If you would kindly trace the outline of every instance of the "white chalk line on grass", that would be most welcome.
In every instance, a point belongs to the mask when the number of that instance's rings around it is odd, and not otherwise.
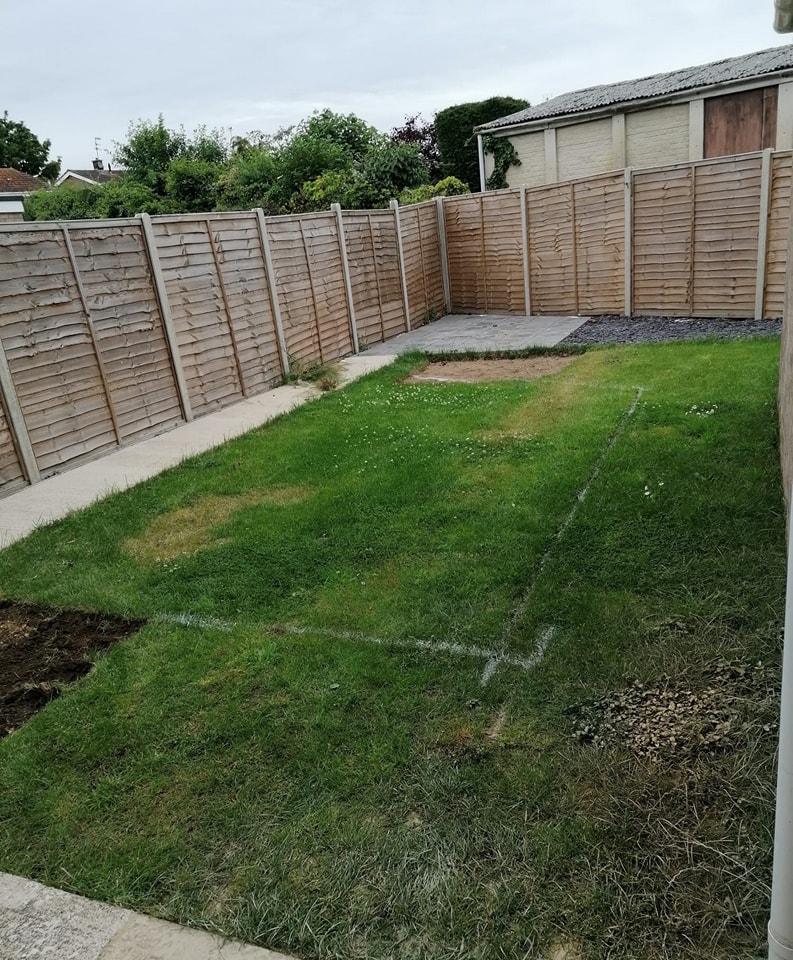
[[[420,638],[391,638],[369,635],[362,632],[289,624],[273,624],[268,627],[255,624],[238,623],[188,614],[163,614],[156,617],[157,622],[173,625],[203,629],[213,629],[227,632],[240,628],[252,628],[263,631],[270,630],[296,636],[314,636],[387,648],[410,649],[436,654],[441,654],[484,660],[485,664],[482,679],[483,686],[499,666],[504,665],[528,671],[541,659],[547,645],[556,630],[551,626],[541,636],[533,652],[527,657],[517,657],[501,651],[445,640],[424,640]]]
[[[623,414],[607,440],[584,485],[578,492],[571,508],[563,520],[540,559],[534,576],[517,604],[505,621],[501,635],[500,651],[505,650],[518,625],[525,615],[538,582],[553,552],[570,526],[580,506],[585,500],[598,477],[606,458],[624,431],[628,421],[634,414],[644,391],[644,387],[637,387],[631,404]],[[540,661],[555,630],[552,626],[540,636],[532,660],[532,665]],[[503,661],[500,652],[486,666],[481,679],[482,685],[486,685]]]
[[[450,640],[425,640],[418,638],[387,638],[355,631],[289,624],[273,624],[268,626],[235,622],[189,614],[163,614],[156,617],[158,622],[202,629],[214,629],[226,632],[240,628],[280,631],[295,636],[314,636],[387,648],[412,649],[430,653],[472,658],[486,661],[479,681],[484,687],[501,666],[510,666],[528,672],[541,661],[557,629],[553,626],[547,627],[540,635],[531,654],[524,658],[508,653],[506,647],[517,625],[525,614],[537,583],[553,551],[571,524],[579,507],[583,503],[599,474],[605,459],[621,435],[629,418],[634,414],[644,390],[639,387],[630,406],[623,415],[604,446],[585,484],[578,493],[571,509],[563,520],[541,558],[534,577],[515,608],[504,623],[499,649],[491,649]]]

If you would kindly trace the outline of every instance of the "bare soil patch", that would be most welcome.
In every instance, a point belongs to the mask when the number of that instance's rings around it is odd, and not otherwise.
[[[54,609],[10,601],[0,601],[0,738],[8,735],[54,698],[60,695],[64,686],[87,674],[93,665],[95,652],[105,649],[138,631],[144,622],[104,614]]]
[[[515,358],[433,361],[406,379],[405,383],[446,382],[476,383],[503,380],[533,380],[556,373],[579,358],[577,355],[567,356],[542,355],[533,357]]]

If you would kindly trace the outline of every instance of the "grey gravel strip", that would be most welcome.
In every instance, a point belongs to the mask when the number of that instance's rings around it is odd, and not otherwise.
[[[777,336],[781,334],[782,320],[766,320],[711,318],[686,318],[605,315],[590,318],[562,341],[563,345],[596,345],[654,343],[697,339],[709,337],[720,339],[740,339],[757,336]]]

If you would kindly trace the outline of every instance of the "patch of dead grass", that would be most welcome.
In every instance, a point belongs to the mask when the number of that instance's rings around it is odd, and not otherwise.
[[[590,392],[598,381],[607,356],[604,352],[593,352],[581,356],[548,359],[568,360],[567,368],[559,375],[544,382],[541,392],[511,410],[499,429],[484,432],[480,435],[485,439],[499,439],[510,438],[523,439],[551,434],[572,417],[580,417],[582,394]]]
[[[139,537],[128,539],[123,547],[131,557],[140,563],[151,564],[175,559],[181,556],[192,554],[225,542],[212,534],[215,529],[230,519],[233,514],[244,507],[260,505],[284,506],[300,502],[308,498],[313,492],[310,488],[299,486],[254,490],[238,496],[205,496],[191,504],[156,517]]]

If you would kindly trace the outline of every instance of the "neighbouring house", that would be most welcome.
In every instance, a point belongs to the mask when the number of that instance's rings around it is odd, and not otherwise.
[[[482,136],[509,137],[521,162],[510,167],[506,174],[509,186],[534,186],[598,174],[627,167],[646,168],[769,149],[793,150],[793,45],[786,45],[711,63],[642,78],[587,88],[568,93],[478,127],[481,182],[492,174],[493,157],[482,150]]]
[[[97,159],[92,162],[92,169],[66,169],[55,182],[56,187],[62,186],[83,187],[106,183],[120,178],[123,173],[111,169],[109,165],[105,170],[102,159]]]
[[[30,193],[42,189],[46,189],[49,185],[46,181],[11,167],[0,167],[0,223],[7,222],[18,222],[23,220],[23,199]]]

